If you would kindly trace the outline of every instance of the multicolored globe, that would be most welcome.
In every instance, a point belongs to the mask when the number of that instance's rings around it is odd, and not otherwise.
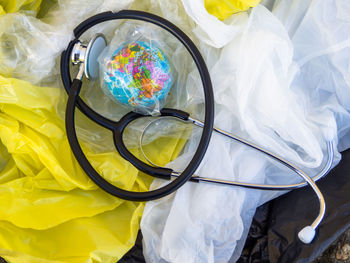
[[[153,108],[163,104],[171,88],[173,81],[170,64],[162,51],[158,48],[141,41],[131,43],[127,43],[116,49],[111,58],[105,61],[104,84],[104,92],[115,101],[131,107],[136,111],[149,113]]]

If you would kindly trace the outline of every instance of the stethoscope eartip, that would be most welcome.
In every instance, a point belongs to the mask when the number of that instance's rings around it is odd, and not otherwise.
[[[316,231],[315,230],[312,226],[306,226],[298,233],[298,237],[304,244],[308,244],[311,243],[315,236]]]

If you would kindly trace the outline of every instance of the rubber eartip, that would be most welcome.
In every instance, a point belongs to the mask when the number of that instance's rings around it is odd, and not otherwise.
[[[298,237],[303,243],[307,244],[311,243],[315,236],[315,235],[316,232],[314,228],[310,226],[306,226],[298,233]]]

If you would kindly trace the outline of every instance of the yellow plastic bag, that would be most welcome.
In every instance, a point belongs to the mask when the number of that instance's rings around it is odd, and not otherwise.
[[[33,11],[36,13],[39,11],[42,0],[0,0],[0,4],[6,13],[12,13],[17,12],[20,10],[28,10]]]
[[[236,13],[244,11],[259,4],[260,0],[205,0],[205,6],[208,12],[221,20],[224,20],[233,14]]]
[[[57,3],[57,0],[4,0],[0,0],[0,15],[7,14],[5,13],[10,13],[23,12],[29,15],[39,17],[43,17],[52,6]]]
[[[71,152],[65,133],[64,123],[55,110],[64,107],[67,97],[62,89],[35,86],[19,79],[0,77],[0,249],[0,255],[11,262],[116,262],[134,243],[139,226],[139,222],[143,208],[143,203],[135,203],[121,200],[110,195],[96,187],[79,166]],[[114,151],[96,151],[82,138],[82,147],[95,169],[112,183],[125,189],[136,191],[146,191],[153,178],[140,173]],[[184,139],[161,138],[146,146],[153,160],[160,164],[165,164],[178,154],[185,143]],[[91,136],[96,132],[103,135],[102,129],[90,121]],[[77,120],[87,122],[87,118],[78,113]],[[105,140],[113,140],[107,130]],[[134,154],[139,155],[139,149],[130,149]],[[77,133],[81,133],[78,126]]]

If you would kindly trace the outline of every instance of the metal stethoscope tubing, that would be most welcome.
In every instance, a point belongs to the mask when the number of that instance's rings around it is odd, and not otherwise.
[[[305,243],[310,243],[315,235],[315,231],[324,217],[326,209],[325,201],[322,193],[315,182],[327,174],[332,166],[334,158],[334,151],[332,142],[327,141],[328,157],[327,162],[321,172],[312,178],[295,165],[281,157],[261,147],[238,136],[234,135],[216,127],[213,127],[213,130],[218,133],[252,148],[265,154],[282,164],[300,176],[305,181],[294,184],[278,185],[260,184],[241,182],[203,177],[194,175],[191,177],[191,181],[198,182],[206,182],[232,186],[236,186],[264,190],[290,190],[308,185],[309,184],[318,197],[319,203],[319,211],[318,215],[311,225],[303,228],[298,235],[300,240]],[[150,161],[150,160],[143,151],[142,144],[143,138],[146,131],[156,120],[146,125],[140,137],[140,145],[141,151],[146,160],[153,165],[158,166]],[[199,127],[203,127],[203,122],[193,118],[189,117],[188,121]],[[173,171],[172,176],[177,177],[182,173]]]

